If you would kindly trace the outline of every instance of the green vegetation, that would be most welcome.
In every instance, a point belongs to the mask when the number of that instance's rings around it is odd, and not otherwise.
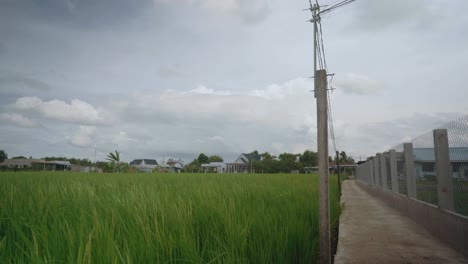
[[[21,172],[23,173],[0,173],[0,263],[225,263],[315,263],[318,257],[318,179],[316,175],[304,174],[256,174],[98,174]],[[337,193],[336,177],[332,177],[330,183],[331,224],[336,225],[340,209]]]
[[[0,150],[0,162],[3,162],[4,160],[8,158],[8,157],[7,153],[3,150]]]
[[[317,166],[318,164],[317,152],[306,150],[301,154],[291,153],[282,153],[277,156],[273,155],[268,152],[260,153],[256,150],[246,154],[252,154],[260,157],[260,160],[255,160],[251,161],[251,168],[253,172],[262,173],[290,173],[293,171],[298,171],[303,173],[306,171],[304,167],[311,167]],[[222,161],[222,158],[216,155],[209,157],[202,153],[184,168],[184,171],[189,172],[194,172],[201,171],[201,165],[206,163],[213,162]],[[339,163],[354,163],[354,159],[348,157],[345,151],[342,151],[339,155]],[[337,160],[330,156],[329,161]]]
[[[453,188],[454,202],[455,212],[463,215],[468,216],[468,182],[453,180]],[[436,205],[438,204],[437,181],[417,181],[417,198],[418,200]]]

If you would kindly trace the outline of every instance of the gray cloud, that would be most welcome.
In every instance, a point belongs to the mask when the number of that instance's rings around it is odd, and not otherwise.
[[[374,94],[379,92],[383,89],[383,85],[379,82],[368,77],[351,73],[349,73],[341,77],[337,77],[336,81],[333,82],[333,85],[338,89],[339,89],[345,93],[363,95],[370,94]]]
[[[119,1],[101,0],[45,1],[19,0],[0,2],[0,40],[7,48],[0,52],[0,104],[1,125],[0,145],[12,155],[63,155],[92,158],[96,143],[97,159],[104,159],[108,152],[118,149],[125,160],[141,157],[179,157],[190,160],[200,152],[223,155],[228,161],[239,153],[255,149],[277,153],[285,151],[301,152],[306,148],[315,149],[315,101],[310,80],[312,65],[312,27],[305,22],[311,15],[301,11],[308,2],[270,0],[191,0]],[[468,89],[464,89],[468,39],[466,34],[468,22],[461,10],[468,4],[464,1],[397,1],[381,3],[365,0],[354,3],[324,19],[323,26],[329,71],[336,73],[332,100],[338,147],[356,155],[368,155],[428,129],[439,113],[468,113]],[[442,19],[432,19],[434,7]],[[40,125],[30,126],[30,121]]]
[[[17,0],[15,1],[3,1],[0,5],[5,15],[14,13],[23,19],[31,19],[45,23],[56,23],[65,26],[70,26],[83,29],[88,28],[88,29],[105,28],[121,24],[137,17],[148,8],[153,6],[153,1],[149,0],[130,1],[126,0],[99,0],[95,1],[91,0],[43,0],[39,1],[27,0]]]
[[[0,75],[0,86],[3,88],[0,93],[7,93],[5,92],[14,93],[21,93],[25,92],[29,93],[29,94],[35,90],[37,91],[44,92],[48,91],[51,89],[48,84],[40,80],[26,76],[16,73],[5,73]]]
[[[414,0],[410,1],[402,0],[382,1],[365,0],[355,3],[356,19],[362,29],[363,28],[373,30],[384,30],[394,26],[404,25],[406,27],[412,27],[415,29],[420,29],[427,28],[433,25],[434,21],[438,19],[438,15],[437,4],[432,1],[420,0]]]

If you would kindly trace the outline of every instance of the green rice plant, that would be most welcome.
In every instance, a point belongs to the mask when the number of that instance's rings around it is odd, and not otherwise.
[[[86,174],[63,172],[30,172],[26,173],[0,173],[0,263],[316,263],[318,256],[318,179],[316,175],[301,174]],[[337,225],[340,209],[336,179],[333,175],[330,180],[331,225]]]

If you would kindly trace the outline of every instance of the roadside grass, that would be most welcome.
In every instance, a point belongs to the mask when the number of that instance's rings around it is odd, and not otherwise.
[[[456,213],[468,216],[468,182],[459,181],[453,180],[453,195],[455,211]],[[438,205],[437,181],[417,181],[417,199],[434,205]]]
[[[318,176],[309,174],[107,174],[86,174],[63,172],[0,173],[0,263],[314,263],[318,262]],[[337,225],[340,211],[336,176],[330,176],[330,208],[332,226]]]

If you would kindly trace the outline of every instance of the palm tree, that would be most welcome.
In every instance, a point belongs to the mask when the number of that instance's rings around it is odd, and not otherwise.
[[[107,159],[109,162],[118,163],[116,164],[120,163],[120,153],[116,150],[115,149],[115,153],[110,152],[107,156]]]
[[[114,171],[115,169],[119,170],[120,158],[120,153],[116,150],[115,149],[115,153],[110,152],[107,156],[107,160],[112,163],[110,164],[114,167]]]

